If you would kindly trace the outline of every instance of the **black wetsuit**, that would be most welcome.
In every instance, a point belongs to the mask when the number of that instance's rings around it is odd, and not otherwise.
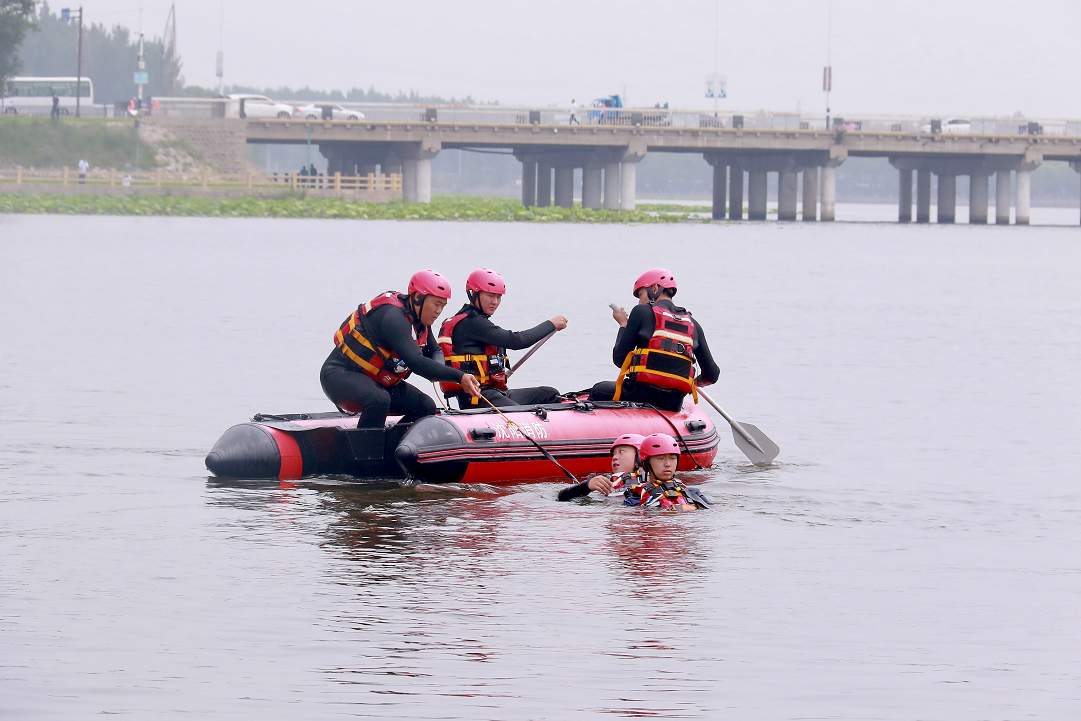
[[[647,348],[656,327],[655,316],[652,307],[646,303],[635,306],[629,314],[627,326],[619,329],[613,351],[613,361],[617,367],[622,367],[627,354],[638,348]],[[628,378],[624,381],[620,400],[650,404],[660,409],[677,412],[681,409],[686,393],[673,389],[662,388],[648,383],[640,383]],[[719,378],[720,370],[711,353],[703,329],[697,320],[692,318],[695,329],[693,353],[701,371],[701,386],[715,383]],[[616,390],[616,382],[604,381],[594,385],[590,393],[590,400],[612,400]],[[659,306],[676,313],[687,313],[686,309],[674,305],[671,300],[664,299],[656,302]]]
[[[431,397],[406,382],[401,382],[389,387],[383,386],[367,375],[336,346],[323,364],[320,374],[320,382],[326,396],[341,409],[350,412],[361,412],[358,428],[383,428],[388,414],[403,414],[402,422],[411,422],[436,412],[435,403]],[[366,325],[371,334],[366,337],[376,346],[393,350],[414,373],[433,381],[460,382],[463,372],[445,365],[441,360],[440,349],[433,333],[429,327],[427,344],[422,353],[413,336],[422,333],[424,328],[411,312],[390,305],[374,308],[366,317]],[[399,296],[408,309],[408,296]]]
[[[531,329],[518,332],[506,330],[496,325],[484,314],[470,303],[461,308],[457,314],[469,312],[469,316],[458,322],[454,328],[452,342],[455,354],[484,354],[486,345],[498,347],[502,355],[508,349],[517,350],[528,348],[556,329],[552,321],[545,321]],[[497,407],[557,402],[559,394],[557,389],[545,386],[504,390],[482,385],[482,394]],[[457,399],[460,408],[476,407],[470,402],[472,398],[462,391],[449,396]]]

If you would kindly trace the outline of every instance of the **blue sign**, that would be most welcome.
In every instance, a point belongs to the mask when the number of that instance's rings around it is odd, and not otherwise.
[[[68,22],[70,19],[70,8],[62,8],[60,18],[62,22]]]
[[[134,84],[148,84],[148,72],[145,71],[141,72],[134,72]]]

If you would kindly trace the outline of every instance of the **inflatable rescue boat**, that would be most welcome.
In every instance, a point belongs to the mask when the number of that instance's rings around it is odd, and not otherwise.
[[[357,429],[358,416],[337,412],[305,414],[256,414],[251,421],[228,428],[206,457],[206,467],[217,477],[292,480],[314,475],[345,475],[361,478],[410,478],[433,483],[454,482],[504,484],[565,478],[559,468],[539,451],[533,440],[576,476],[610,471],[609,447],[623,433],[665,433],[674,436],[682,448],[678,469],[709,468],[718,450],[718,433],[709,417],[687,397],[683,410],[673,413],[634,403],[575,401],[500,409],[513,424],[491,408],[445,411],[410,424],[391,424],[385,428]]]

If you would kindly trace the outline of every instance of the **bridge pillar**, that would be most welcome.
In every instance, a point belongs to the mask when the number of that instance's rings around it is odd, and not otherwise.
[[[403,188],[403,196],[405,201],[411,203],[417,203],[417,159],[403,159],[402,164]]]
[[[621,163],[621,179],[620,210],[625,211],[631,211],[635,210],[636,200],[636,173],[637,161],[627,161]]]
[[[916,223],[930,223],[931,174],[930,170],[924,169],[918,169],[916,175],[917,175],[916,200]]]
[[[998,170],[996,177],[996,224],[1009,225],[1011,218],[1011,170]]]
[[[937,216],[936,221],[939,223],[951,224],[955,222],[956,212],[956,175],[952,175],[938,174],[938,195]]]
[[[969,224],[987,224],[988,220],[989,192],[989,175],[982,173],[972,173],[970,179]]]
[[[821,221],[834,221],[836,208],[836,168],[833,164],[828,164],[822,168],[821,175]]]
[[[523,207],[532,207],[536,205],[537,199],[537,162],[533,161],[522,161],[522,203]]]
[[[726,163],[719,159],[715,159],[712,163],[712,220],[724,220],[726,216],[727,177],[728,167]]]
[[[537,186],[537,198],[536,203],[537,207],[549,207],[552,203],[552,165],[548,162],[542,161],[538,163]]]
[[[588,166],[583,169],[582,182],[582,207],[594,210],[599,210],[602,205],[603,170],[599,165],[592,167]]]
[[[778,221],[795,221],[797,217],[798,179],[798,174],[796,170],[779,172],[778,189]]]
[[[1016,172],[1016,212],[1015,223],[1018,225],[1029,225],[1030,221],[1030,191],[1031,183],[1029,170],[1018,169]]]
[[[818,176],[819,170],[817,166],[812,167],[807,167],[803,169],[803,196],[802,221],[818,221]]]
[[[729,218],[732,220],[741,220],[743,217],[743,206],[744,172],[741,166],[732,165],[731,168],[731,175],[729,181]]]
[[[767,213],[768,172],[759,170],[753,170],[749,172],[748,193],[748,220],[766,220]]]
[[[614,211],[620,210],[619,198],[621,181],[620,180],[620,163],[616,162],[605,163],[604,170],[604,197],[603,201],[605,210]]]
[[[898,221],[901,223],[907,223],[912,221],[912,193],[913,171],[910,169],[900,169],[899,174],[900,183],[899,190],[899,202]]]
[[[556,207],[573,208],[574,168],[573,167],[555,167],[555,197],[554,203]]]

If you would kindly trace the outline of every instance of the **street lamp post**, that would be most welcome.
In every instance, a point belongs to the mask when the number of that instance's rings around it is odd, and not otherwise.
[[[78,37],[77,64],[76,106],[76,117],[80,117],[81,99],[81,61],[83,14],[83,9],[81,6],[77,9],[79,25]],[[67,8],[61,9],[61,19],[66,22],[72,19],[73,13]]]

